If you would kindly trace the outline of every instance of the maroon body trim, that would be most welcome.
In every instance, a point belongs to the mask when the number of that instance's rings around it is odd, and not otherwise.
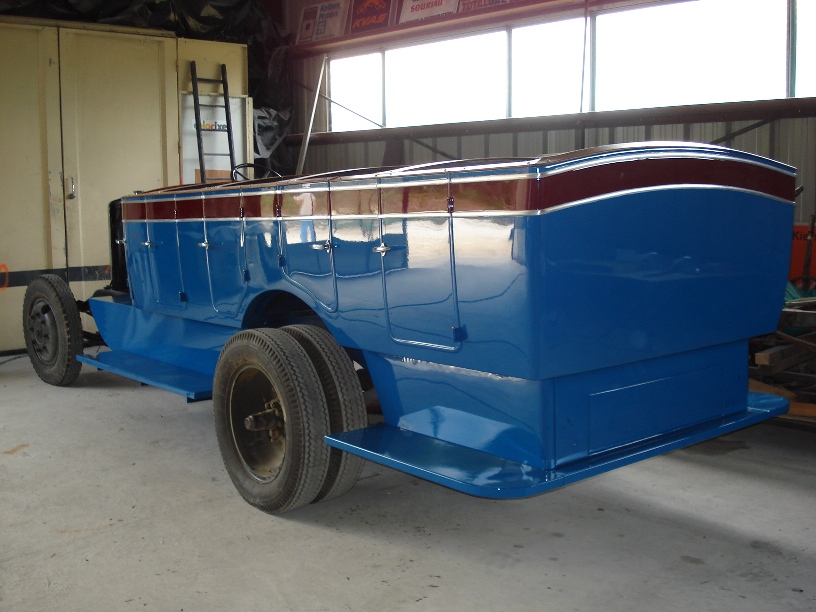
[[[558,206],[631,190],[682,185],[720,186],[758,192],[781,200],[794,201],[796,177],[768,167],[732,160],[666,157],[624,160],[567,169],[540,177],[537,189],[533,188],[535,174],[525,175],[510,179],[459,182],[453,174],[450,186],[442,190],[402,184],[381,188],[382,212],[420,214],[431,212],[484,212],[544,210]],[[249,195],[203,199],[199,197],[161,202],[125,202],[123,208],[124,221],[181,219],[188,220],[241,218],[255,218],[281,215],[280,194],[273,196]],[[274,200],[273,208],[262,203]]]
[[[539,201],[530,209],[544,209],[622,191],[672,185],[705,185],[730,187],[759,192],[777,198],[790,201],[794,199],[795,177],[760,165],[749,165],[743,162],[724,160],[667,158],[663,159],[643,159],[617,162],[571,170],[545,177],[541,181]]]
[[[231,197],[224,197],[208,199],[204,199],[204,216],[209,219],[222,218],[239,218],[241,215],[241,196],[233,196]]]
[[[203,200],[200,198],[192,198],[184,200],[178,200],[175,205],[177,218],[181,220],[202,220],[204,217],[204,211]]]

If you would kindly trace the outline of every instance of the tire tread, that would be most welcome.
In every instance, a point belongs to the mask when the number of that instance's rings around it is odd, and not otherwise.
[[[218,441],[227,471],[237,490],[250,505],[270,514],[280,514],[310,503],[320,491],[328,466],[328,450],[323,439],[329,426],[325,402],[317,375],[308,357],[299,344],[286,334],[275,329],[257,328],[236,333],[224,346],[216,369],[213,400]],[[271,369],[278,373],[283,388],[277,390],[280,395],[294,402],[286,413],[292,430],[286,436],[292,436],[293,468],[279,493],[270,494],[270,484],[257,482],[240,467],[232,467],[234,446],[226,426],[221,426],[227,406],[224,386],[234,359],[248,348],[257,352],[255,356],[267,360]]]
[[[367,416],[362,390],[352,362],[348,355],[338,344],[329,332],[317,326],[299,324],[280,328],[295,338],[305,350],[314,365],[326,397],[330,424],[330,433],[334,434],[361,428],[367,426]],[[338,497],[349,491],[357,481],[365,462],[363,458],[330,447],[330,458],[328,471],[322,487],[314,501],[327,501]]]
[[[36,372],[44,382],[57,386],[67,386],[75,382],[83,365],[76,357],[83,352],[83,337],[81,320],[76,301],[67,282],[57,275],[46,274],[37,277],[27,287],[24,299],[23,314],[23,324],[26,347],[29,357]],[[57,320],[57,328],[60,336],[59,341],[63,349],[53,367],[49,368],[42,363],[34,350],[28,331],[28,320],[31,303],[38,293],[47,299]]]

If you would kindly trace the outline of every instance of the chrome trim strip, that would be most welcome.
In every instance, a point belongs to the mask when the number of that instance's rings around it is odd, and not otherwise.
[[[332,192],[342,192],[356,190],[366,190],[375,189],[379,186],[375,178],[373,182],[368,182],[373,179],[365,179],[366,182],[360,181],[349,181],[345,183],[331,183],[329,191]],[[350,183],[354,183],[358,182],[362,184],[347,184]]]
[[[458,212],[454,211],[452,215],[453,218],[469,218],[492,217],[490,218],[503,217],[536,216],[542,215],[548,211],[535,208],[534,210],[503,211],[464,211]]]
[[[440,185],[447,185],[449,182],[449,177],[445,176],[439,177],[438,175],[433,178],[419,178],[415,179],[408,177],[390,177],[386,180],[380,179],[377,184],[380,188],[401,187],[409,186],[414,187]]]
[[[330,190],[327,182],[324,186],[316,187],[312,187],[312,184],[285,186],[277,193],[284,195],[293,195],[303,193],[314,193],[329,192]]]
[[[540,165],[542,176],[547,177],[570,171],[582,170],[592,167],[607,165],[613,163],[652,159],[701,159],[717,161],[734,161],[773,170],[791,176],[795,176],[795,171],[772,166],[757,159],[749,159],[732,155],[718,154],[710,152],[675,151],[642,151],[638,152],[619,153],[602,157],[580,158],[552,166]]]
[[[380,215],[376,214],[334,214],[330,217],[335,221],[342,220],[365,220],[363,219],[374,220],[380,218]]]
[[[535,173],[531,169],[527,169],[522,173],[511,173],[498,175],[494,173],[486,174],[470,173],[466,173],[451,180],[451,184],[464,184],[478,182],[492,182],[501,181],[524,180],[533,180],[537,178]]]
[[[424,212],[408,213],[388,213],[379,215],[379,218],[384,219],[418,218],[445,218],[450,216],[450,213],[443,211],[422,211]],[[338,217],[335,217],[336,220]]]
[[[716,185],[686,184],[677,184],[675,185],[666,185],[609,192],[596,196],[559,205],[542,210],[543,213],[548,214],[572,207],[590,203],[608,198],[635,194],[659,191],[683,189],[704,189],[734,191],[754,195],[770,199],[793,206],[794,202],[773,196],[761,192],[740,188]]]

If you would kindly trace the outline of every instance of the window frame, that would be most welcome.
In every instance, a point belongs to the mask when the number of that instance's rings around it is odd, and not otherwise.
[[[686,0],[667,0],[663,2],[637,3],[625,3],[621,6],[600,6],[593,8],[587,3],[582,11],[573,7],[561,12],[553,12],[537,17],[529,17],[508,23],[492,25],[472,30],[459,30],[440,36],[431,35],[411,40],[401,40],[392,44],[380,45],[375,48],[360,46],[330,53],[327,57],[331,60],[376,53],[380,54],[382,67],[381,110],[384,128],[395,127],[389,125],[386,98],[387,81],[386,60],[385,55],[387,51],[412,47],[445,40],[455,40],[482,34],[505,32],[507,64],[506,69],[506,100],[505,119],[518,118],[513,115],[513,30],[523,27],[556,22],[581,17],[585,20],[584,56],[582,73],[582,93],[579,113],[597,111],[597,16],[605,14],[646,9],[657,4],[681,2]],[[786,58],[786,98],[796,98],[796,76],[797,32],[799,28],[797,21],[797,0],[786,0],[787,7]],[[329,116],[331,116],[333,102],[329,100]],[[331,82],[331,72],[327,81]]]

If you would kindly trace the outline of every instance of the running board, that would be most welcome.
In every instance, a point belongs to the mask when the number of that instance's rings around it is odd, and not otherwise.
[[[212,389],[213,379],[211,374],[207,374],[121,350],[113,350],[99,353],[93,356],[85,354],[76,357],[79,361],[102,370],[108,371],[145,384],[172,392],[187,397],[189,402],[210,399],[212,395]]]
[[[742,412],[630,444],[552,469],[537,468],[480,451],[388,425],[377,425],[363,429],[327,436],[326,440],[328,445],[372,461],[474,496],[498,499],[509,499],[533,496],[610,470],[728,433],[760,422],[788,411],[788,401],[781,397],[749,392],[747,409]]]

